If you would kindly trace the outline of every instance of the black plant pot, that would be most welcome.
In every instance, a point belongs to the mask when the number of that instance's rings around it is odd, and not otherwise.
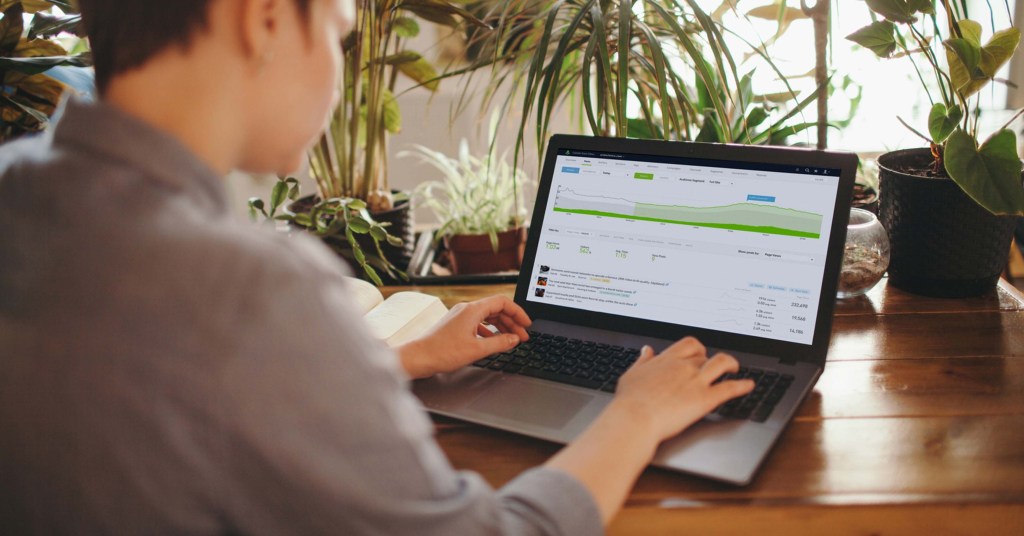
[[[930,150],[923,148],[897,151],[884,154],[879,159],[879,218],[888,231],[891,247],[891,258],[889,268],[889,284],[912,293],[937,297],[967,297],[981,295],[993,289],[1006,265],[1016,217],[994,216],[967,196],[955,182],[946,177],[930,177],[913,174],[908,170],[926,169],[932,160]]]
[[[386,242],[381,242],[381,247],[386,259],[403,272],[408,270],[415,244],[415,235],[412,212],[409,200],[399,201],[391,210],[372,214],[373,219],[379,223],[387,223],[388,233],[401,239],[403,243],[401,246],[393,246]],[[325,243],[349,264],[356,276],[363,277],[363,271],[357,262],[346,240],[341,235],[325,239]],[[287,208],[293,212],[308,212],[315,202],[315,196],[309,195],[298,199]],[[372,238],[367,235],[356,235],[356,240],[366,254],[377,254]],[[378,265],[374,267],[385,284],[401,283],[399,279],[389,277]]]

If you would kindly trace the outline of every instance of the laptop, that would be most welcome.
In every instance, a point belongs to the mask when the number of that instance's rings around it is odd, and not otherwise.
[[[633,363],[645,343],[658,352],[684,336],[696,336],[711,354],[721,350],[736,357],[742,368],[727,377],[755,379],[755,391],[720,407],[681,434],[662,443],[652,463],[656,466],[739,485],[747,485],[825,367],[857,159],[854,154],[787,148],[555,135],[549,140],[515,299],[533,319],[530,340],[509,352],[488,357],[458,371],[415,382],[412,388],[430,412],[560,443],[568,443],[584,431],[613,398],[619,376]]]

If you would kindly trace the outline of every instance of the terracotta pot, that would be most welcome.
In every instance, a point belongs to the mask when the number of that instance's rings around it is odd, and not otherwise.
[[[927,148],[889,152],[879,158],[879,218],[888,232],[891,245],[891,258],[889,268],[889,284],[913,293],[937,297],[965,297],[981,295],[993,289],[1006,265],[1016,217],[994,216],[967,196],[955,182],[945,177],[930,177],[908,173],[904,170],[926,168],[933,157]]]
[[[488,234],[472,235],[456,235],[445,238],[445,245],[449,252],[451,269],[455,274],[471,274],[490,273],[520,269],[523,257],[527,233],[525,228],[519,228],[498,233],[498,252],[494,251]]]

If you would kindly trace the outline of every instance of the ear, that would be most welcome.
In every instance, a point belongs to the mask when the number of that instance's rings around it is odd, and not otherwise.
[[[283,3],[288,0],[237,0],[239,5],[236,11],[240,28],[239,34],[241,49],[247,60],[261,67],[272,56],[280,28]]]

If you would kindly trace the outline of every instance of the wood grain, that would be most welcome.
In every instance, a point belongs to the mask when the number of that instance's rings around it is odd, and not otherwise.
[[[885,280],[863,298],[837,303],[832,345],[823,375],[749,486],[736,487],[657,469],[647,469],[639,479],[625,507],[609,529],[609,534],[997,534],[1024,535],[1024,296],[1004,281],[989,295],[971,299],[945,300],[915,296],[887,286]],[[561,446],[436,416],[437,439],[455,467],[479,472],[496,487],[551,457]],[[511,296],[515,285],[421,287],[417,290],[439,295],[449,305],[498,293]]]

